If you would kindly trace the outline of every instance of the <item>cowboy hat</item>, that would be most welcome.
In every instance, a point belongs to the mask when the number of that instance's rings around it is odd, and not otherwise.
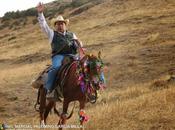
[[[51,22],[54,27],[57,21],[58,22],[64,22],[67,26],[69,22],[69,19],[64,19],[63,16],[59,15],[57,17],[52,19]]]

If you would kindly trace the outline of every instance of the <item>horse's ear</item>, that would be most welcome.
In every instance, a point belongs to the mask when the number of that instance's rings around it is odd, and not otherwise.
[[[101,51],[99,51],[98,54],[98,58],[101,59]]]

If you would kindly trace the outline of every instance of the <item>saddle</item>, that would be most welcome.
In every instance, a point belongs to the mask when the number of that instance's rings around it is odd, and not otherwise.
[[[33,81],[32,79],[31,85],[33,88],[38,89],[45,84],[44,83],[44,82],[47,78],[47,74],[51,67],[51,65],[47,65],[47,67],[41,72],[39,74]]]
[[[47,79],[47,75],[51,67],[51,65],[47,65],[45,69],[41,72],[39,74],[31,83],[31,86],[36,89],[39,89],[42,85],[43,87],[44,83]],[[65,56],[62,62],[62,64],[60,68],[57,73],[57,76],[55,77],[60,77],[58,76],[62,74],[60,73],[63,73],[66,69],[66,67],[70,64],[75,60],[76,60],[76,58],[72,56]],[[54,89],[55,87],[55,86],[58,84],[54,84]],[[57,78],[55,81],[58,80]]]

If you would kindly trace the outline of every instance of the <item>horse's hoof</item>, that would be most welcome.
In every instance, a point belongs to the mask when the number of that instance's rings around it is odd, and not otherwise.
[[[45,128],[46,126],[44,120],[41,120],[40,125],[41,128]]]

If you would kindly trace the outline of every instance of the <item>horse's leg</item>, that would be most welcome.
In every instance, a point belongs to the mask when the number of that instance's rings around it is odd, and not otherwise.
[[[84,128],[83,124],[86,119],[85,120],[86,116],[83,114],[85,114],[84,110],[85,106],[85,102],[87,101],[83,100],[79,100],[80,106],[79,116],[80,120],[81,130],[84,130]]]
[[[46,124],[46,120],[47,118],[49,113],[55,104],[57,102],[52,101],[48,101],[48,103],[46,107],[45,106],[44,117],[45,122]]]
[[[66,124],[67,114],[68,107],[69,105],[69,101],[68,101],[64,99],[63,104],[63,111],[60,118],[59,123],[58,123],[60,127],[59,130],[62,130],[62,125]]]
[[[43,126],[45,125],[46,121],[44,118],[44,114],[46,103],[46,90],[43,86],[41,87],[40,88],[40,105],[39,109],[40,113],[40,125]]]

